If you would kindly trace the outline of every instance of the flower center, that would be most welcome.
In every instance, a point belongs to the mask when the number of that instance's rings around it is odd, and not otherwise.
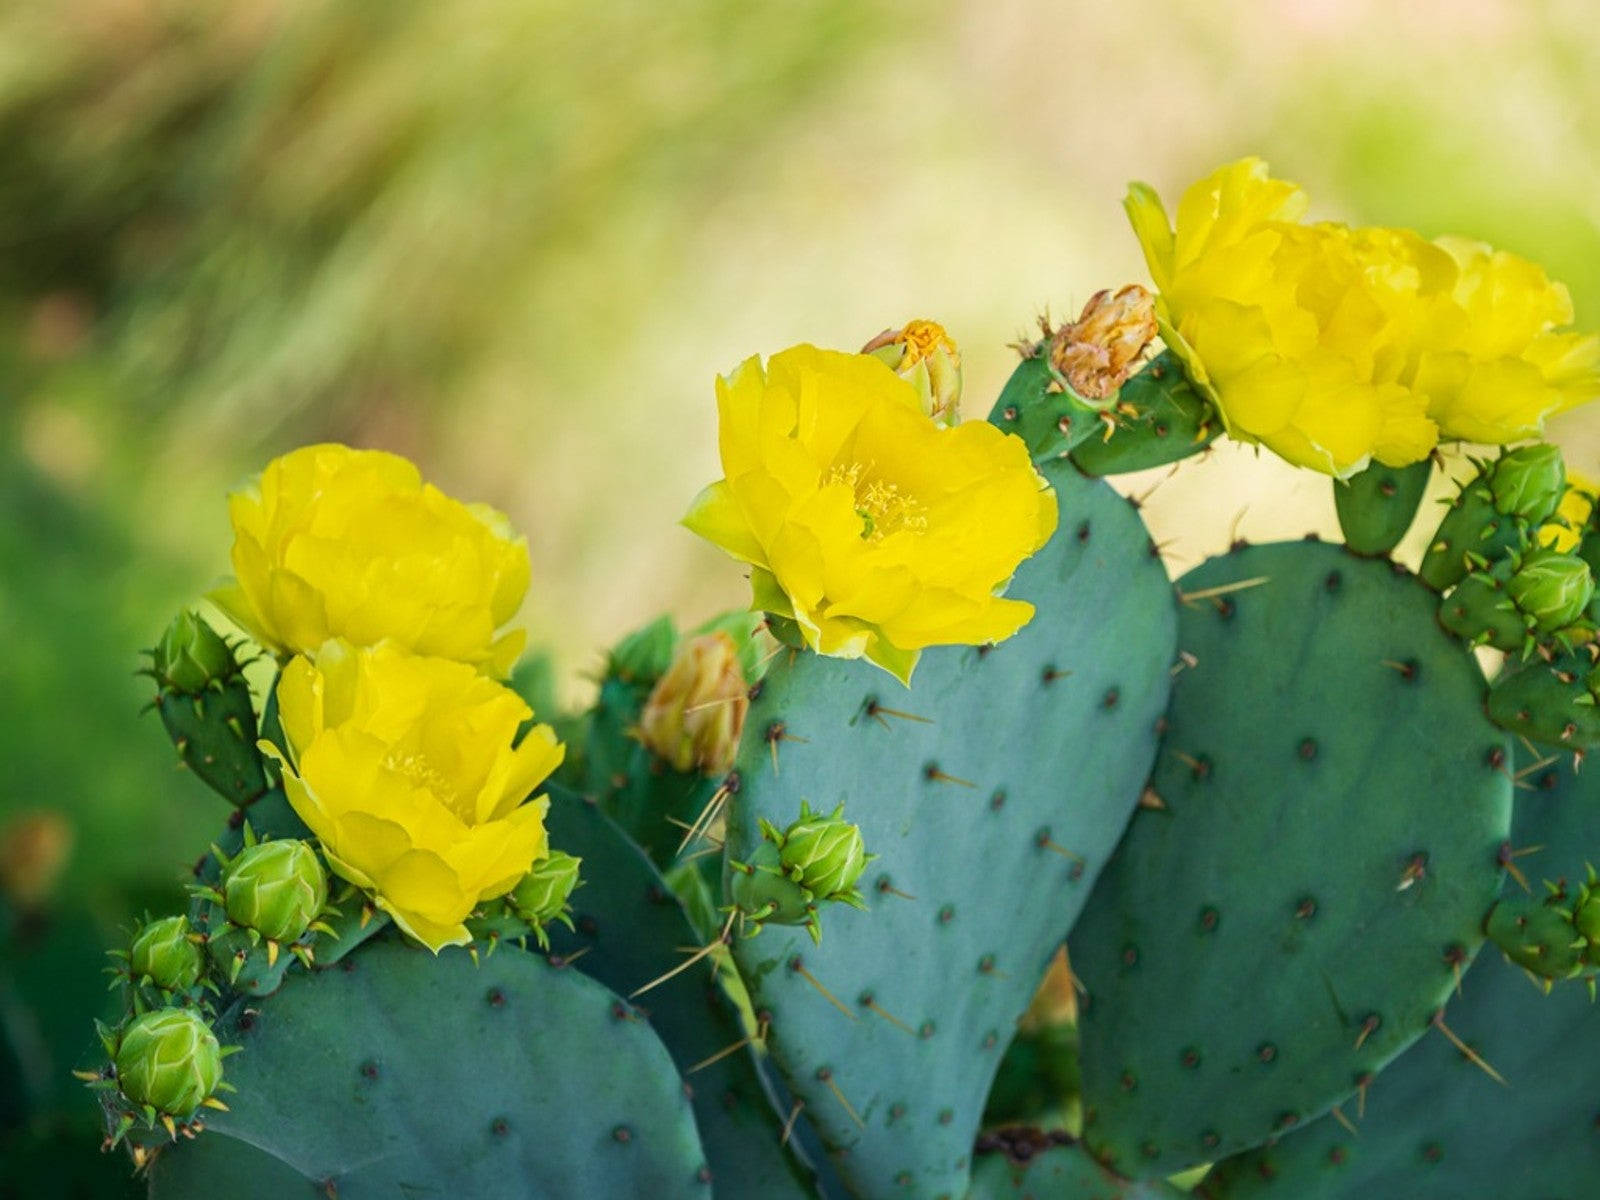
[[[401,775],[414,785],[428,791],[448,807],[455,808],[456,795],[453,787],[444,775],[440,772],[424,757],[418,754],[406,754],[393,749],[385,759],[384,764],[386,768]]]
[[[859,463],[834,465],[825,481],[826,485],[841,484],[850,488],[854,496],[856,512],[863,520],[862,539],[874,543],[893,533],[904,531],[922,532],[927,526],[926,507],[914,497],[902,492],[898,485],[880,480],[865,478],[868,468]]]

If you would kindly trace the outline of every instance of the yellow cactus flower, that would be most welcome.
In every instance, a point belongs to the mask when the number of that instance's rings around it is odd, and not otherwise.
[[[1000,596],[1018,565],[1046,542],[1057,524],[1057,505],[1021,440],[982,422],[943,427],[922,410],[916,389],[874,357],[825,351],[802,344],[762,362],[751,357],[717,385],[723,478],[701,492],[682,523],[751,566],[755,608],[793,619],[807,644],[825,655],[866,658],[908,683],[921,649],[936,644],[978,644],[1008,638],[1032,617],[1032,605]]]
[[[1600,396],[1600,338],[1559,329],[1573,319],[1569,294],[1530,262],[1476,243],[1446,237],[1430,242],[1407,230],[1301,223],[1309,201],[1299,186],[1271,178],[1265,162],[1249,158],[1223,167],[1189,188],[1179,205],[1175,229],[1152,188],[1133,183],[1125,205],[1159,292],[1157,311],[1164,338],[1216,406],[1233,437],[1264,444],[1291,462],[1345,478],[1375,459],[1395,467],[1422,460],[1441,439],[1504,444],[1540,435],[1546,416]]]
[[[463,921],[478,903],[510,892],[548,848],[543,820],[549,801],[527,798],[561,762],[565,751],[548,725],[535,726],[513,747],[517,728],[533,714],[519,696],[464,664],[413,655],[390,643],[363,649],[330,640],[313,658],[295,657],[284,670],[276,691],[288,755],[265,741],[261,746],[284,765],[284,788],[291,805],[319,840],[331,869],[370,893],[403,930],[433,950],[470,940]]]
[[[523,646],[523,631],[498,632],[517,612],[530,579],[526,541],[516,536],[503,515],[485,505],[460,503],[423,481],[413,463],[389,453],[325,444],[302,447],[271,462],[258,478],[229,497],[235,579],[210,598],[267,648],[281,655],[312,652],[333,637],[368,646],[387,639],[417,653],[471,663],[502,677],[508,673]]]

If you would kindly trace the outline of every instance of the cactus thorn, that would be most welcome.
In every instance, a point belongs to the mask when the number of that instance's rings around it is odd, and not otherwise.
[[[1165,811],[1168,806],[1162,797],[1151,787],[1147,786],[1141,794],[1138,807],[1150,810]]]
[[[1503,1086],[1510,1087],[1506,1080],[1480,1055],[1457,1036],[1444,1022],[1444,1011],[1440,1008],[1435,1013],[1430,1023],[1440,1030],[1456,1049],[1471,1062]]]
[[[764,1042],[770,1019],[763,1017],[754,1033],[748,1034],[730,1045],[723,1048],[686,1069],[684,1075],[693,1074],[721,1060],[746,1046],[756,1042]]]
[[[790,960],[788,965],[790,969],[804,978],[835,1007],[851,1020],[856,1021],[857,1017],[805,967],[799,956],[795,956]]]
[[[1353,1136],[1359,1137],[1359,1132],[1355,1124],[1344,1114],[1340,1106],[1336,1105],[1330,1110],[1332,1116]]]
[[[1178,654],[1178,660],[1169,671],[1170,676],[1175,677],[1186,669],[1193,669],[1199,665],[1198,657],[1191,652],[1180,650]]]
[[[1197,601],[1214,599],[1234,593],[1256,587],[1270,582],[1269,577],[1260,576],[1186,593],[1182,588],[1176,588],[1179,602],[1190,607]]]
[[[858,1128],[865,1130],[865,1124],[845,1096],[828,1068],[821,1068],[817,1073],[817,1078],[827,1086]]]
[[[934,724],[932,719],[911,713],[882,706],[875,698],[869,698],[863,708],[867,716],[876,720],[885,728],[890,728],[889,722],[883,718],[887,716],[924,724]]]
[[[860,998],[863,1006],[910,1035],[916,1036],[916,1031],[906,1023],[889,1012],[877,1003],[876,999],[869,993]]]
[[[689,958],[680,964],[630,993],[628,998],[632,1000],[666,982],[728,943],[738,909],[729,911],[728,918],[718,936],[703,947],[695,948]]]
[[[780,1147],[786,1147],[792,1135],[796,1121],[804,1105],[804,1099],[796,1099],[784,1123],[780,1140]]]
[[[681,854],[703,831],[711,826],[735,790],[730,783],[724,782],[712,795],[700,812],[677,848],[676,853]]]
[[[966,788],[976,788],[976,784],[969,780],[951,775],[941,770],[936,764],[930,763],[924,770],[924,777],[931,782],[953,783]]]

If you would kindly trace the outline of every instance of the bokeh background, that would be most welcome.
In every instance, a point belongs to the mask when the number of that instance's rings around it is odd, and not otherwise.
[[[1538,259],[1572,287],[1581,325],[1600,327],[1600,38],[1590,0],[1125,0],[1118,4],[996,0],[674,0],[234,0],[15,0],[0,5],[0,832],[20,814],[55,811],[70,842],[56,918],[108,939],[135,906],[175,904],[180,863],[203,848],[226,808],[178,770],[133,670],[168,618],[228,569],[224,492],[275,454],[306,440],[336,439],[409,454],[447,491],[498,505],[528,534],[535,569],[526,624],[554,653],[562,695],[577,702],[601,647],[663,608],[691,622],[745,599],[740,572],[672,523],[716,467],[712,378],[741,359],[804,340],[846,349],[912,316],[940,319],[963,346],[970,413],[982,414],[1015,360],[1007,347],[1044,309],[1067,315],[1096,289],[1146,277],[1118,203],[1129,178],[1148,179],[1168,197],[1221,161],[1256,152],[1313,193],[1314,215],[1478,236]],[[1241,533],[1257,539],[1331,524],[1327,481],[1227,449],[1169,479],[1132,480],[1176,573]],[[1574,413],[1557,426],[1575,465],[1600,476],[1600,414]],[[17,953],[0,958],[0,1022],[19,988]],[[59,1014],[68,1029],[99,1003],[88,990]]]

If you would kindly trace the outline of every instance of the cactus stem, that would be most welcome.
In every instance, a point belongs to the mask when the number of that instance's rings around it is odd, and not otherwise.
[[[1458,1037],[1444,1022],[1442,1009],[1436,1011],[1432,1019],[1432,1025],[1439,1029],[1456,1049],[1471,1062],[1503,1086],[1510,1086],[1502,1075],[1496,1070],[1474,1050]]]
[[[728,943],[733,923],[738,910],[731,910],[719,935],[705,946],[695,949],[689,958],[680,964],[630,993],[629,1000],[634,999],[678,975]]]
[[[814,976],[809,972],[798,955],[790,959],[788,965],[790,969],[801,976],[809,983],[826,999],[849,1019],[855,1021],[859,1018],[847,1007]]]
[[[1176,589],[1179,601],[1186,606],[1192,606],[1196,601],[1212,599],[1259,586],[1270,582],[1269,578],[1264,575],[1191,592],[1186,592],[1180,588]]]

